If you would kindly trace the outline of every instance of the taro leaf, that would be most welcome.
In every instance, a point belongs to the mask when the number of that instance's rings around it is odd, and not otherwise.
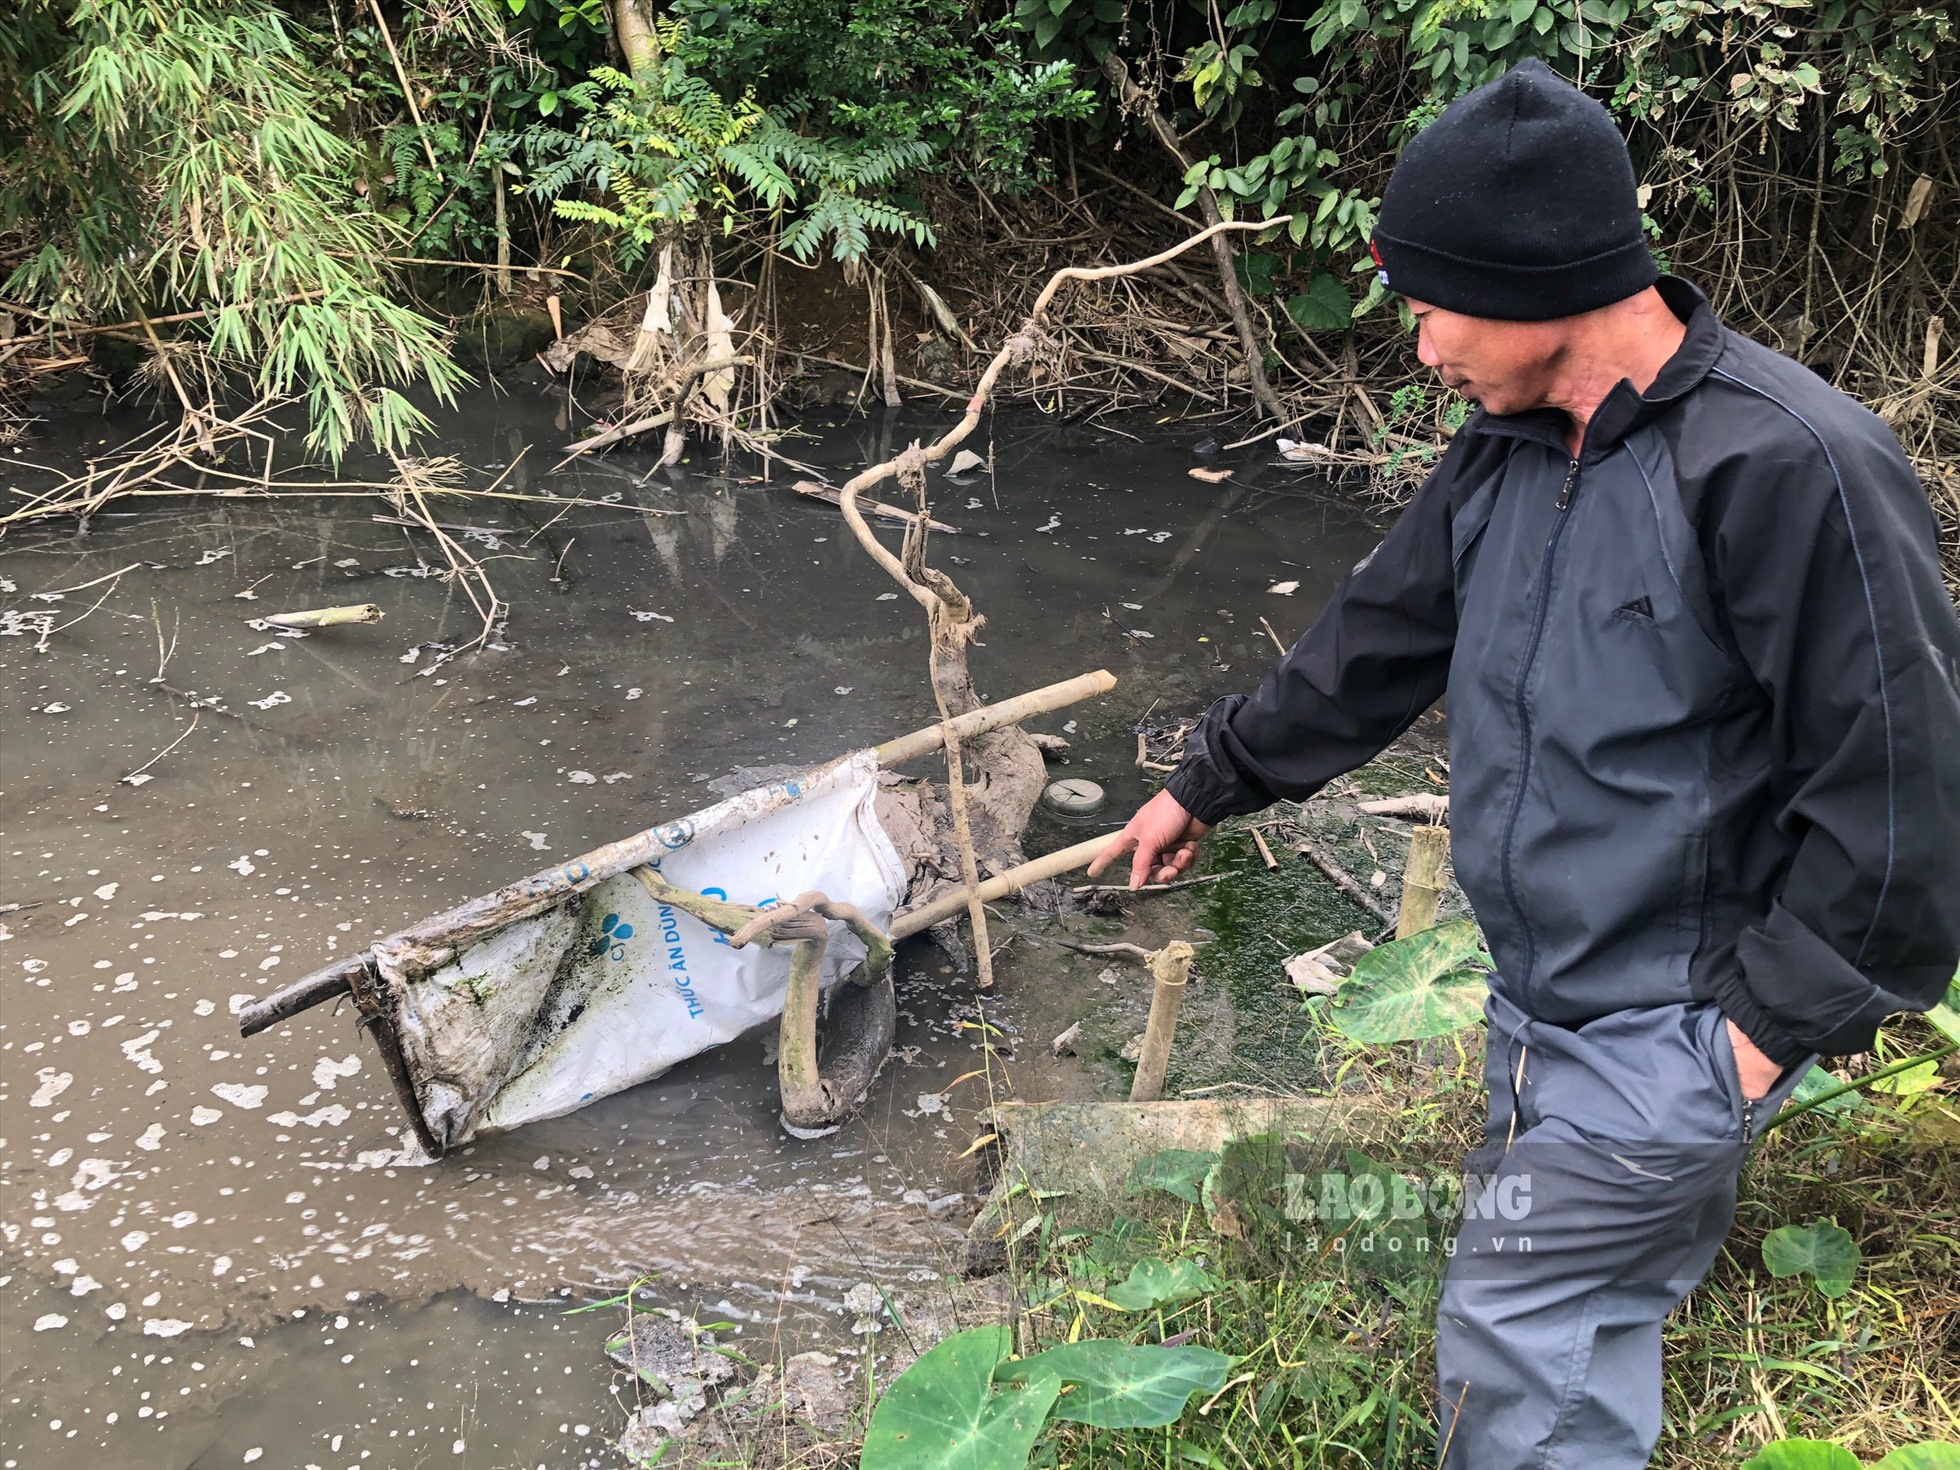
[[[1219,1156],[1216,1152],[1169,1149],[1148,1155],[1135,1165],[1128,1178],[1127,1192],[1135,1193],[1150,1189],[1159,1189],[1189,1203],[1198,1203],[1200,1186]]]
[[[1474,921],[1464,920],[1440,925],[1378,947],[1360,957],[1334,1000],[1329,1014],[1336,1027],[1353,1039],[1370,1043],[1387,1043],[1445,1035],[1474,1023],[1481,1015],[1487,987],[1482,973],[1490,964]]]
[[[1762,1246],[1764,1263],[1774,1277],[1783,1278],[1808,1272],[1814,1277],[1818,1291],[1828,1298],[1842,1297],[1850,1288],[1860,1259],[1860,1250],[1850,1234],[1832,1221],[1818,1220],[1805,1225],[1786,1224],[1769,1233]]]
[[[1424,1273],[1440,1253],[1430,1238],[1431,1217],[1426,1208],[1408,1209],[1408,1202],[1420,1199],[1404,1176],[1358,1149],[1345,1150],[1345,1173],[1331,1169],[1322,1172],[1313,1212],[1325,1233],[1337,1233],[1342,1241],[1341,1268],[1347,1272],[1391,1281],[1412,1279]]]
[[[1878,1461],[1872,1470],[1960,1470],[1960,1444],[1949,1442],[1923,1442],[1894,1449]]]
[[[1940,1080],[1937,1061],[1928,1060],[1871,1083],[1872,1089],[1903,1098],[1914,1096],[1937,1086]]]
[[[1194,1394],[1214,1394],[1224,1387],[1232,1359],[1226,1354],[1195,1346],[1133,1345],[1109,1339],[1087,1339],[1048,1350],[1004,1368],[996,1375],[1003,1380],[1072,1385],[1070,1391],[1054,1401],[1054,1417],[1106,1429],[1155,1428],[1175,1423]]]
[[[1016,1391],[1000,1392],[992,1387],[993,1373],[1011,1351],[1011,1330],[999,1324],[956,1333],[928,1351],[896,1378],[875,1407],[861,1451],[860,1470],[1021,1470],[1061,1388],[1061,1379],[1047,1374]]]
[[[1956,973],[1956,977],[1949,987],[1942,1001],[1927,1012],[1926,1019],[1949,1041],[1960,1043],[1960,973]]]
[[[1290,296],[1285,303],[1287,313],[1299,327],[1310,330],[1337,330],[1349,326],[1352,317],[1353,303],[1344,284],[1332,274],[1323,272],[1314,276],[1306,292]]]
[[[1810,1439],[1786,1439],[1769,1443],[1744,1462],[1743,1470],[1861,1470],[1860,1461],[1847,1450],[1830,1442]]]
[[[1217,1163],[1205,1177],[1200,1203],[1215,1231],[1221,1235],[1254,1240],[1274,1240],[1289,1234],[1290,1224],[1283,1212],[1288,1164],[1284,1138],[1273,1134],[1258,1134],[1230,1140],[1223,1146]]]
[[[1819,1065],[1813,1064],[1800,1081],[1790,1097],[1791,1106],[1804,1104],[1819,1096],[1843,1085],[1839,1079]],[[1815,1111],[1833,1115],[1852,1111],[1866,1104],[1855,1090],[1841,1094],[1817,1105]]]
[[[1134,1265],[1126,1282],[1110,1287],[1105,1298],[1126,1311],[1144,1311],[1193,1299],[1217,1289],[1217,1284],[1195,1261],[1180,1259],[1169,1263],[1153,1258],[1147,1258]]]

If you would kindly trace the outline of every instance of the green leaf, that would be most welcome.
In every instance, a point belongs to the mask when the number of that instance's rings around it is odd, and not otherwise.
[[[1105,1294],[1107,1299],[1126,1311],[1145,1311],[1190,1300],[1217,1289],[1217,1283],[1194,1261],[1182,1258],[1169,1263],[1153,1258],[1147,1258],[1134,1265],[1126,1281],[1109,1289]]]
[[[1744,1463],[1743,1470],[1861,1470],[1860,1463],[1850,1452],[1830,1442],[1807,1439],[1788,1439],[1769,1443]]]
[[[1926,1019],[1949,1041],[1960,1043],[1960,975],[1956,975],[1955,981],[1951,983],[1941,1003],[1937,1004],[1926,1013]]]
[[[1040,17],[1035,21],[1034,31],[1037,47],[1046,48],[1052,43],[1061,30],[1063,22],[1062,18],[1051,13]]]
[[[1375,948],[1360,958],[1334,998],[1329,1014],[1336,1028],[1356,1040],[1379,1044],[1445,1035],[1475,1023],[1481,1015],[1487,986],[1482,973],[1490,964],[1474,922],[1465,920],[1441,925]]]
[[[1145,1157],[1134,1166],[1127,1181],[1126,1192],[1135,1193],[1150,1189],[1161,1190],[1189,1203],[1198,1203],[1200,1185],[1219,1157],[1216,1152],[1168,1149]]]
[[[1343,283],[1331,274],[1322,271],[1313,278],[1306,292],[1290,296],[1286,303],[1287,314],[1302,328],[1309,330],[1334,330],[1346,327],[1351,319],[1352,301]],[[1319,213],[1323,216],[1328,212],[1328,201],[1336,197],[1330,194],[1322,203]]]
[[[541,116],[551,116],[557,111],[560,100],[559,95],[551,90],[538,95],[536,100],[537,108]]]
[[[1829,1298],[1842,1297],[1850,1288],[1860,1260],[1859,1248],[1849,1233],[1831,1221],[1817,1220],[1805,1225],[1786,1224],[1769,1233],[1761,1247],[1765,1266],[1777,1279],[1808,1273],[1814,1278],[1819,1293]]]
[[[1890,1452],[1874,1465],[1873,1470],[1960,1470],[1960,1444],[1928,1441],[1901,1447]]]
[[[1054,1417],[1106,1429],[1156,1428],[1175,1423],[1194,1394],[1215,1394],[1224,1387],[1232,1360],[1227,1354],[1196,1346],[1133,1345],[1106,1339],[1087,1339],[1038,1353],[997,1373],[1001,1381],[1067,1383],[1071,1390],[1055,1401]]]
[[[1800,1081],[1791,1096],[1790,1106],[1804,1104],[1842,1085],[1839,1079],[1818,1065],[1813,1064]],[[1843,1093],[1817,1105],[1816,1112],[1835,1115],[1851,1111],[1865,1105],[1856,1091]]]
[[[1061,1388],[1060,1378],[1046,1374],[1016,1392],[998,1392],[991,1386],[995,1369],[1008,1358],[1012,1340],[1010,1328],[998,1324],[955,1333],[923,1355],[895,1380],[875,1407],[861,1453],[860,1470],[1021,1470]]]
[[[1901,1097],[1910,1097],[1928,1090],[1938,1085],[1940,1080],[1937,1062],[1928,1060],[1888,1077],[1878,1079],[1871,1084],[1873,1090]]]

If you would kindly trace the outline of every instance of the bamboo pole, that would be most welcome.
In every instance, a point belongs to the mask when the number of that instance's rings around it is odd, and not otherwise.
[[[1009,895],[1037,882],[1086,866],[1107,843],[1109,838],[1105,836],[1090,839],[1016,867],[981,882],[975,890],[959,889],[896,916],[890,931],[894,942],[914,935],[965,910],[971,901],[984,902]]]
[[[942,748],[945,730],[949,725],[958,737],[964,739],[1108,692],[1118,680],[1106,670],[1097,671],[985,706],[877,746],[875,752],[881,766],[892,767]]]
[[[1443,869],[1449,848],[1449,829],[1435,824],[1412,828],[1410,849],[1405,868],[1396,936],[1399,940],[1434,926],[1443,888]]]
[[[400,56],[380,5],[380,0],[370,0],[370,8],[388,53],[408,110],[432,173],[440,177],[441,170],[432,146],[422,114],[414,94],[414,89]]]
[[[1130,1098],[1131,1103],[1160,1101],[1167,1073],[1172,1044],[1194,953],[1191,944],[1175,939],[1150,955],[1149,967],[1155,983],[1150,1011]]]

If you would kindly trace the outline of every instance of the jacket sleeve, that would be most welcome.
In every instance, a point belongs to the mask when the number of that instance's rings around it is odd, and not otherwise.
[[[1208,823],[1261,808],[1278,799],[1304,799],[1337,776],[1366,762],[1403,732],[1444,692],[1456,626],[1450,507],[1467,435],[1461,433],[1380,545],[1342,582],[1321,615],[1250,696],[1234,695],[1216,701],[1186,738],[1185,756],[1166,787],[1189,812]]]
[[[1870,1049],[1880,1022],[1894,1011],[1927,1009],[1943,998],[1960,948],[1960,625],[1943,587],[1929,501],[1888,429],[1860,411],[1859,422],[1812,462],[1757,466],[1758,484],[1722,496],[1703,537],[1736,647],[1768,701],[1773,819],[1796,849],[1768,919],[1739,936],[1734,962],[1712,977],[1713,998],[1766,1055],[1788,1067],[1808,1053],[1839,1055]]]

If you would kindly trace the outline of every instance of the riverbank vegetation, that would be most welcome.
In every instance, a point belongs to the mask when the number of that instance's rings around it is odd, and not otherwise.
[[[37,377],[81,369],[162,397],[186,422],[192,453],[253,449],[264,406],[299,401],[315,453],[334,460],[359,444],[400,456],[447,394],[497,358],[455,349],[514,308],[611,329],[578,344],[625,374],[627,410],[780,449],[783,401],[825,366],[859,373],[859,399],[959,393],[1055,266],[1133,259],[1220,217],[1285,223],[1085,294],[1023,392],[1053,412],[1149,402],[1176,412],[1246,411],[1245,435],[1285,430],[1330,464],[1362,465],[1393,487],[1417,476],[1462,409],[1423,391],[1401,314],[1374,285],[1364,245],[1397,148],[1455,96],[1526,57],[1541,57],[1609,104],[1630,136],[1656,252],[1706,288],[1731,324],[1795,354],[1888,417],[1953,523],[1960,372],[1944,338],[1960,273],[1960,106],[1948,9],[1893,0],[1334,0],[1285,12],[1272,0],[1214,7],[1087,0],[881,0],[859,6],[682,0],[654,14],[630,0],[252,0],[214,10],[138,0],[27,0],[0,38],[0,364],[18,415]],[[686,368],[729,359],[702,384]]]
[[[1485,1100],[1479,1008],[1454,1002],[1483,988],[1470,951],[1440,943],[1411,961],[1358,966],[1331,994],[1295,993],[1283,957],[1380,921],[1296,858],[1268,869],[1246,822],[1232,822],[1208,843],[1204,887],[1151,900],[1150,931],[1212,933],[1197,957],[1206,984],[1251,994],[1250,974],[1292,997],[1287,1031],[1207,1011],[1172,1078],[1181,1096],[1256,1100],[1265,1089],[1244,1070],[1247,1057],[1284,1093],[1341,1101],[1337,1124],[1240,1139],[1217,1150],[1150,1155],[1103,1196],[1073,1181],[1029,1180],[1008,1223],[1023,1359],[1060,1344],[1098,1340],[1219,1351],[1230,1366],[1148,1432],[1056,1414],[1025,1463],[1058,1467],[1428,1466],[1436,1459],[1433,1320],[1445,1244],[1464,1196],[1437,1186],[1481,1139]],[[1960,1409],[1950,1389],[1960,1345],[1946,1298],[1960,1258],[1959,1118],[1951,1097],[1960,1024],[1960,980],[1940,1010],[1888,1023],[1872,1053],[1814,1070],[1756,1148],[1744,1175],[1735,1228],[1708,1279],[1666,1325],[1663,1433],[1656,1463],[1786,1470],[1809,1464],[1952,1465],[1960,1450]],[[1305,846],[1365,881],[1397,824],[1356,818],[1354,801],[1424,765],[1391,755],[1333,793],[1259,817],[1275,855]],[[1779,1441],[1833,1440],[1855,1459],[1810,1462]],[[1234,1040],[1211,1052],[1204,1032],[1224,1026]],[[1031,1376],[1009,1368],[995,1382]]]
[[[621,1442],[650,1465],[859,1465],[861,1470],[1266,1470],[1358,1466],[1413,1470],[1435,1463],[1434,1313],[1449,1241],[1466,1198],[1460,1163],[1482,1140],[1485,1097],[1475,926],[1456,919],[1374,952],[1344,977],[1284,962],[1381,921],[1298,855],[1302,848],[1367,883],[1396,824],[1356,819],[1356,804],[1426,764],[1401,753],[1303,806],[1284,804],[1254,821],[1233,821],[1214,834],[1192,887],[1116,900],[1090,915],[1004,918],[996,936],[1053,950],[1057,967],[1119,965],[1124,942],[1184,934],[1201,940],[1166,1093],[1193,1114],[1178,1124],[1112,1103],[1057,1103],[1087,1138],[1023,1149],[1011,1141],[1030,1121],[1006,1103],[1038,1037],[1013,1037],[977,1019],[988,1054],[961,1082],[996,1099],[991,1122],[963,1155],[989,1159],[994,1195],[968,1235],[969,1259],[999,1272],[947,1287],[965,1306],[931,1312],[904,1287],[865,1288],[850,1400],[822,1419],[788,1386],[796,1363],[763,1365],[696,1426]],[[1960,1408],[1952,1389],[1960,1346],[1949,1298],[1960,1259],[1960,1112],[1953,1107],[1959,983],[1941,1009],[1888,1023],[1871,1053],[1814,1070],[1758,1142],[1743,1175],[1735,1226],[1708,1278],[1666,1322],[1660,1464],[1733,1470],[1951,1470],[1960,1458]],[[1116,976],[1109,1005],[1071,1029],[1070,1043],[1108,1097],[1127,1089],[1140,1013]],[[1195,1135],[1233,1117],[1269,1120],[1215,1142]],[[1136,1139],[1169,1131],[1186,1146],[1137,1149]]]

